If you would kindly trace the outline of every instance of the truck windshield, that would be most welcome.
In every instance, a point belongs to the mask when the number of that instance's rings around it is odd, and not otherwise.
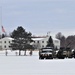
[[[43,49],[42,52],[52,52],[52,49]]]
[[[52,49],[42,49],[42,51],[52,51]]]

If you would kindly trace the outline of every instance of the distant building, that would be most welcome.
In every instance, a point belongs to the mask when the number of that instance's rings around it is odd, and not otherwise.
[[[35,49],[40,49],[46,47],[49,37],[50,36],[41,36],[43,37],[39,36],[41,37],[32,37],[32,40],[35,42],[29,43],[34,46]],[[12,39],[13,41],[14,39],[10,37],[6,37],[1,39],[0,40],[0,50],[7,50],[5,49],[10,50],[13,48],[10,48],[10,44],[12,43]],[[57,38],[52,38],[53,40],[54,47],[59,49],[60,47],[60,40],[56,39]]]
[[[44,37],[40,37],[32,38],[33,42],[34,41],[32,45],[33,45],[35,49],[40,49],[46,47],[48,40],[50,36],[46,36]],[[54,47],[58,49],[60,48],[60,40],[56,39],[57,38],[52,38],[53,40]]]
[[[5,37],[5,38],[0,39],[0,50],[7,50],[5,49],[10,50],[11,50],[10,45],[10,43],[12,43],[13,38],[9,37]]]

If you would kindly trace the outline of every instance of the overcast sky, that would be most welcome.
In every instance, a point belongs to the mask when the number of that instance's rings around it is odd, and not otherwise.
[[[58,33],[58,32],[62,32],[62,34],[66,35],[64,36],[69,35],[75,35],[75,0],[0,0],[0,21],[1,19],[1,7],[2,9],[2,24],[4,27],[7,33],[11,32],[19,26],[23,26],[26,30],[26,31],[30,31],[33,35],[46,35],[49,30],[53,36],[54,35]]]

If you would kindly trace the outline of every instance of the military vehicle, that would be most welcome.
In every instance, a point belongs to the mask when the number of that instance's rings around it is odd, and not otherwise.
[[[57,58],[61,59],[68,58],[72,58],[73,57],[73,53],[71,49],[72,48],[66,47],[68,48],[60,48],[60,49],[57,54]]]
[[[57,54],[57,58],[62,59],[63,59],[67,57],[67,52],[65,48],[63,47],[62,47],[58,50]]]
[[[47,48],[42,48],[39,52],[39,59],[45,59],[43,58],[48,59],[53,59],[53,48],[51,47],[45,47]]]

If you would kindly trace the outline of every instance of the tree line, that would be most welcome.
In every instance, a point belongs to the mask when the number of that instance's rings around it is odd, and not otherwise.
[[[26,50],[28,49],[32,50],[30,49],[34,49],[35,48],[31,45],[29,44],[34,41],[31,39],[32,35],[32,33],[31,32],[27,32],[22,26],[18,26],[20,27],[16,27],[18,28],[12,31],[14,32],[10,32],[12,33],[8,35],[4,34],[0,35],[0,38],[5,38],[3,37],[9,36],[13,38],[14,38],[13,43],[11,45],[12,49],[14,50],[18,49],[19,51],[19,55],[21,55],[21,50],[24,50],[25,52],[24,56],[25,54],[26,56]],[[60,40],[60,46],[66,48],[66,47],[70,47],[71,49],[75,48],[75,35],[71,35],[67,37],[66,37],[60,32],[59,31],[56,35],[56,38]],[[50,45],[53,46],[53,42],[51,38],[51,36],[48,41],[47,47],[48,46]]]
[[[64,34],[63,36],[61,32],[60,32],[56,34],[56,38],[60,40],[60,47],[65,47],[63,48],[70,47],[72,49],[74,49],[75,47],[75,35],[70,35],[67,37],[64,36]]]

